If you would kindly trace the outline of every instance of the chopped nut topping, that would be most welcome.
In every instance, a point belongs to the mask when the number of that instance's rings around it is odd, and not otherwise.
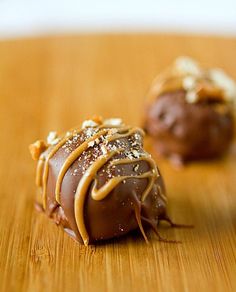
[[[47,139],[47,144],[52,145],[54,145],[58,143],[59,139],[57,138],[58,136],[56,131],[52,131],[50,132],[49,133]]]
[[[236,98],[236,85],[235,81],[228,76],[223,70],[219,69],[213,69],[209,70],[209,76],[211,80],[215,85],[223,90],[225,94],[225,96],[228,100],[232,100]]]
[[[85,120],[82,124],[82,129],[83,129],[91,127],[97,127],[98,125],[99,124],[92,120]]]
[[[93,116],[91,120],[98,124],[102,124],[103,122],[103,118],[100,116]]]
[[[183,87],[186,91],[194,89],[196,85],[196,78],[195,78],[192,76],[188,76],[184,78],[183,81]]]
[[[181,73],[184,74],[189,74],[193,75],[198,76],[202,74],[202,70],[201,69],[196,61],[189,57],[180,57],[176,59],[175,64],[175,69]]]
[[[177,58],[172,67],[163,74],[162,78],[156,79],[157,80],[153,87],[153,95],[160,95],[166,91],[173,91],[183,89],[186,91],[186,101],[190,103],[195,103],[200,101],[209,100],[219,101],[220,103],[225,102],[236,103],[236,85],[235,81],[226,74],[223,70],[215,68],[211,69],[207,69],[203,68],[194,60],[188,57],[181,57]]]
[[[186,93],[186,97],[185,97],[187,102],[191,103],[195,103],[198,99],[198,96],[196,92],[194,91],[189,91]]]
[[[30,145],[29,146],[29,150],[31,154],[33,160],[38,160],[42,152],[44,152],[47,148],[47,147],[44,141],[40,140],[39,140],[34,143]]]
[[[139,158],[140,157],[140,153],[136,150],[134,150],[136,149],[132,150],[132,154],[133,154],[135,158]]]
[[[110,118],[112,119],[108,119],[104,120],[104,123],[102,123],[106,126],[117,126],[122,125],[123,121],[122,123],[122,119],[118,118]]]

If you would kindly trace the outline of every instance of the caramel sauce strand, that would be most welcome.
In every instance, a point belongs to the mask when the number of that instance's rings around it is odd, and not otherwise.
[[[140,158],[129,160],[131,159],[126,159],[116,160],[111,162],[112,165],[117,165],[122,164],[139,162],[144,161],[148,162],[152,170],[152,175],[151,175],[148,177],[149,181],[147,186],[145,190],[142,195],[141,200],[142,202],[145,201],[145,200],[147,196],[150,192],[156,179],[159,175],[156,165],[154,161],[151,157],[147,156],[141,156]]]
[[[39,158],[37,165],[36,174],[36,184],[39,188],[40,187],[43,185],[43,177],[44,165],[46,160],[45,153],[42,153]],[[64,142],[61,142],[59,148],[56,149],[52,148],[53,153],[50,153],[48,154],[53,156],[58,149],[62,146],[61,143],[64,144],[66,141],[66,139],[70,139],[73,135],[73,134],[77,134],[81,131],[78,131],[78,127],[73,127],[67,132],[72,134],[66,135],[59,137],[60,141],[62,141]],[[57,144],[53,147],[57,147],[58,144]]]
[[[95,182],[91,192],[91,195],[94,200],[102,200],[121,182],[125,179],[132,178],[149,178],[149,183],[144,193],[144,198],[149,193],[158,174],[155,165],[149,157],[142,157],[138,159],[120,160],[120,163],[132,163],[136,161],[146,160],[150,163],[152,170],[138,175],[117,177],[112,178],[103,186],[99,190],[96,188],[97,184],[97,180],[95,178],[98,171],[116,154],[125,149],[117,149],[106,154],[102,155],[96,160],[92,164],[85,172],[78,184],[75,195],[74,206],[75,217],[78,229],[85,245],[88,245],[89,241],[89,237],[85,226],[83,209],[90,184],[95,180]],[[96,128],[99,132],[95,132],[93,136],[85,141],[68,156],[61,168],[56,183],[55,196],[58,203],[60,203],[60,193],[63,180],[66,173],[71,166],[81,155],[85,151],[89,148],[89,142],[94,141],[104,135],[106,135],[106,144],[117,139],[124,138],[138,132],[142,135],[145,133],[139,128],[123,127],[118,127],[117,133],[108,133],[113,128],[102,125]],[[43,186],[43,203],[44,209],[46,208],[47,198],[46,189],[49,170],[49,161],[53,156],[68,140],[72,138],[74,134],[78,134],[78,131],[74,130],[71,134],[65,136],[53,147],[48,155],[40,158],[37,171],[37,184]],[[114,165],[119,163],[114,162]],[[44,172],[43,169],[43,164],[44,166]]]
[[[118,184],[126,179],[135,178],[148,178],[154,175],[152,171],[149,171],[142,174],[136,175],[123,176],[117,177],[112,178],[107,182],[100,188],[98,189],[96,188],[97,182],[97,180],[95,183],[92,189],[91,194],[92,198],[97,201],[104,199]]]
[[[78,229],[79,232],[85,245],[88,245],[89,241],[89,237],[85,225],[84,220],[84,216],[83,212],[85,199],[90,185],[95,178],[96,175],[99,170],[105,164],[117,153],[117,151],[113,151],[108,154],[101,156],[87,169],[80,181],[76,190],[75,197],[74,205],[75,217]],[[105,198],[117,185],[125,179],[132,178],[148,178],[154,174],[150,171],[136,176],[127,176],[115,177],[111,179],[104,185],[98,189],[96,188],[97,184],[97,180],[96,179],[91,192],[91,195],[94,200],[101,200]]]
[[[108,125],[110,126],[106,125],[101,125],[97,128],[102,129],[109,129],[107,128],[112,129],[120,129],[118,130],[124,132],[129,130],[130,128],[131,130],[131,126],[122,126],[122,127],[119,125]]]
[[[66,133],[70,133],[60,137],[61,140],[53,147],[52,148],[51,152],[45,158],[45,153],[42,153],[40,157],[37,165],[36,176],[36,185],[38,186],[42,186],[43,188],[42,194],[43,202],[43,208],[46,209],[47,194],[46,193],[49,168],[49,161],[60,148],[70,139],[75,135],[76,135],[80,133],[85,129],[79,130],[78,127],[73,127]]]
[[[118,133],[113,135],[113,136],[107,138],[107,142],[109,142],[113,141],[117,139],[125,138],[125,137],[133,135],[134,133],[138,133],[142,135],[143,136],[145,135],[144,131],[140,128],[136,127],[137,128],[132,128],[127,130],[127,133],[121,134],[123,133]]]
[[[101,126],[97,128],[102,130],[96,133],[90,138],[85,141],[68,156],[62,167],[60,171],[57,179],[55,193],[56,200],[60,205],[60,194],[62,182],[64,177],[66,173],[70,167],[74,162],[84,151],[88,149],[89,145],[88,146],[89,142],[95,141],[98,138],[108,133],[109,133],[110,128],[103,128],[103,126]],[[119,132],[127,131],[127,133],[123,134],[122,133],[118,133],[109,137],[107,137],[107,142],[108,142],[121,138],[129,136],[136,132],[144,133],[143,132],[140,128],[136,128],[124,127],[119,129]]]
[[[89,143],[95,141],[95,140],[108,132],[108,129],[104,129],[96,133],[90,138],[85,141],[68,156],[60,170],[56,183],[55,194],[56,200],[60,205],[60,197],[61,185],[64,177],[66,173],[70,167],[75,161],[76,159],[80,157],[80,156],[84,151],[88,149],[89,145]]]
[[[149,92],[147,97],[149,105],[153,102],[155,98],[166,93],[182,90],[186,92],[186,97],[189,92],[197,96],[192,100],[187,98],[187,102],[195,102],[207,100],[215,100],[221,102],[225,102],[229,101],[229,97],[227,87],[218,84],[218,82],[212,78],[212,73],[215,69],[203,69],[198,65],[198,72],[181,71],[174,66],[176,65],[172,65],[171,67],[166,70],[160,75],[155,78],[152,84]],[[232,96],[232,92],[230,95],[231,96],[230,100],[235,96],[235,92]],[[224,74],[221,75],[222,80],[228,77],[224,77],[223,78]],[[216,69],[216,74],[219,70]]]
[[[110,152],[109,154],[101,156],[95,161],[92,164],[86,171],[82,177],[78,185],[75,195],[74,207],[75,217],[78,229],[79,232],[85,245],[88,245],[89,241],[89,236],[87,232],[84,220],[84,215],[83,211],[87,193],[90,185],[95,178],[94,186],[91,191],[91,197],[95,200],[101,200],[105,198],[119,183],[126,179],[133,178],[138,178],[140,179],[145,178],[149,178],[149,183],[144,193],[144,198],[146,198],[146,194],[149,193],[158,174],[154,161],[148,157],[144,157],[137,159],[132,160],[128,159],[119,160],[120,163],[131,163],[142,160],[147,160],[151,165],[152,170],[139,175],[115,177],[106,182],[101,188],[97,189],[97,181],[95,177],[100,168],[112,158],[118,151],[122,151],[118,149],[118,150]],[[119,138],[127,137],[140,130],[137,128],[133,128],[135,129],[130,129],[127,133],[123,134],[116,134],[106,139],[110,142]],[[117,160],[114,164],[118,164]]]
[[[35,181],[37,186],[40,187],[42,186],[42,177],[45,160],[45,157],[43,156],[41,156],[38,161],[37,165],[36,174],[36,181]]]
[[[135,205],[134,204],[135,216],[136,220],[140,230],[146,242],[146,243],[150,243],[149,242],[144,230],[141,219],[141,212],[140,207],[138,207]]]
[[[47,197],[47,191],[46,193],[47,188],[47,184],[49,169],[49,161],[54,155],[69,139],[73,137],[73,135],[77,134],[81,131],[78,131],[74,130],[73,132],[68,135],[67,135],[64,137],[53,147],[51,151],[45,159],[44,168],[42,179],[43,192],[42,196],[43,200],[43,205],[44,209],[46,209]]]
[[[167,202],[167,198],[162,191],[160,186],[158,184],[157,187],[159,192],[159,196],[166,202]]]
[[[94,179],[96,174],[102,166],[108,162],[117,152],[118,151],[113,151],[108,154],[100,156],[86,171],[79,182],[79,183],[76,190],[74,202],[74,206],[75,218],[79,232],[85,245],[88,245],[89,241],[89,237],[85,226],[83,208],[84,210],[84,204],[88,190],[88,189],[90,185]]]

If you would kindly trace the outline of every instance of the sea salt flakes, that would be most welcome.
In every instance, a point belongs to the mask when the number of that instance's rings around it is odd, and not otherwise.
[[[138,164],[134,166],[133,170],[136,172],[138,171],[139,167],[139,165]]]
[[[140,157],[140,153],[136,150],[134,149],[132,150],[131,150],[133,155],[134,155],[135,158],[139,158]]]
[[[86,133],[86,137],[89,138],[94,134],[94,129],[92,128],[87,128]]]
[[[103,144],[101,147],[102,152],[104,155],[107,154],[107,149]]]
[[[74,176],[76,176],[78,173],[78,169],[75,169],[72,174]]]
[[[88,144],[89,147],[93,147],[95,143],[95,141],[90,141]]]

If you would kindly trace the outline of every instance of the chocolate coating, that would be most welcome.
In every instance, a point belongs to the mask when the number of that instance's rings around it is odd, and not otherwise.
[[[144,125],[146,130],[154,139],[155,147],[158,153],[169,158],[173,162],[177,164],[181,164],[188,161],[194,160],[214,158],[220,156],[228,149],[234,134],[234,105],[236,101],[236,83],[225,73],[220,69],[204,69],[194,60],[187,57],[179,57],[173,64],[173,65],[157,77],[148,91]]]
[[[230,106],[213,103],[202,102],[196,103],[187,103],[185,97],[186,93],[182,89],[174,92],[165,93],[159,96],[147,109],[145,127],[147,131],[155,140],[155,146],[158,152],[163,155],[174,159],[178,159],[184,161],[199,159],[212,158],[216,157],[224,153],[228,148],[233,137],[234,131],[234,120],[232,111]]]
[[[93,128],[87,127],[79,131],[71,132],[69,137],[63,136],[59,138],[55,145],[51,145],[40,154],[39,163],[43,162],[43,166],[39,172],[39,184],[42,190],[42,196],[45,192],[45,202],[41,202],[47,215],[60,225],[75,239],[82,243],[86,244],[121,236],[139,227],[146,240],[142,222],[145,228],[149,225],[157,232],[156,227],[159,221],[163,219],[170,222],[166,214],[166,200],[163,180],[149,154],[143,150],[143,135],[140,129],[135,130],[134,128],[125,129],[124,125],[114,128],[110,126],[99,125]],[[63,178],[60,188],[60,199],[55,195],[58,181],[63,166],[73,154],[85,144],[88,139],[94,139],[92,143],[70,164]],[[86,190],[85,197],[82,209],[75,209],[83,193],[78,193],[78,185],[85,186],[84,182],[90,175],[92,179]],[[87,171],[104,157],[112,155],[96,172],[91,171],[88,176]],[[106,195],[101,199],[94,199],[93,195],[95,184],[98,191],[104,188]],[[79,231],[83,229],[83,224],[77,222],[80,214],[77,210],[82,213],[88,238]],[[108,134],[100,135],[98,140],[95,136],[100,133],[99,126],[103,127]],[[119,182],[108,189],[109,182],[122,178]],[[31,148],[38,151],[36,147],[37,141]],[[57,149],[54,154],[50,158],[50,153]],[[65,139],[60,147],[57,145]],[[148,189],[144,198],[143,196]]]

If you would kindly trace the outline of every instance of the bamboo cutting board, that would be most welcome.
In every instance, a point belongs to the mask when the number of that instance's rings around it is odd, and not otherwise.
[[[179,55],[189,55],[206,64],[223,67],[236,79],[236,39],[155,35],[94,35],[51,37],[0,42],[0,182],[0,291],[110,291],[165,291],[169,292],[196,291],[236,291],[236,150],[232,148],[229,154],[222,160],[203,163],[194,163],[181,170],[176,170],[164,160],[156,158],[165,180],[167,187],[169,202],[169,213],[176,222],[194,224],[194,229],[172,229],[167,226],[160,226],[162,236],[171,239],[181,240],[183,244],[169,244],[157,241],[153,233],[149,232],[150,244],[146,244],[139,234],[134,234],[123,239],[94,246],[87,247],[77,244],[43,215],[36,212],[33,205],[36,188],[34,184],[35,165],[28,154],[28,144],[39,138],[45,138],[49,130],[64,131],[92,115],[99,114],[105,117],[122,117],[127,124],[140,125],[140,117],[145,93],[153,77]],[[146,148],[151,151],[151,142],[146,139]]]

